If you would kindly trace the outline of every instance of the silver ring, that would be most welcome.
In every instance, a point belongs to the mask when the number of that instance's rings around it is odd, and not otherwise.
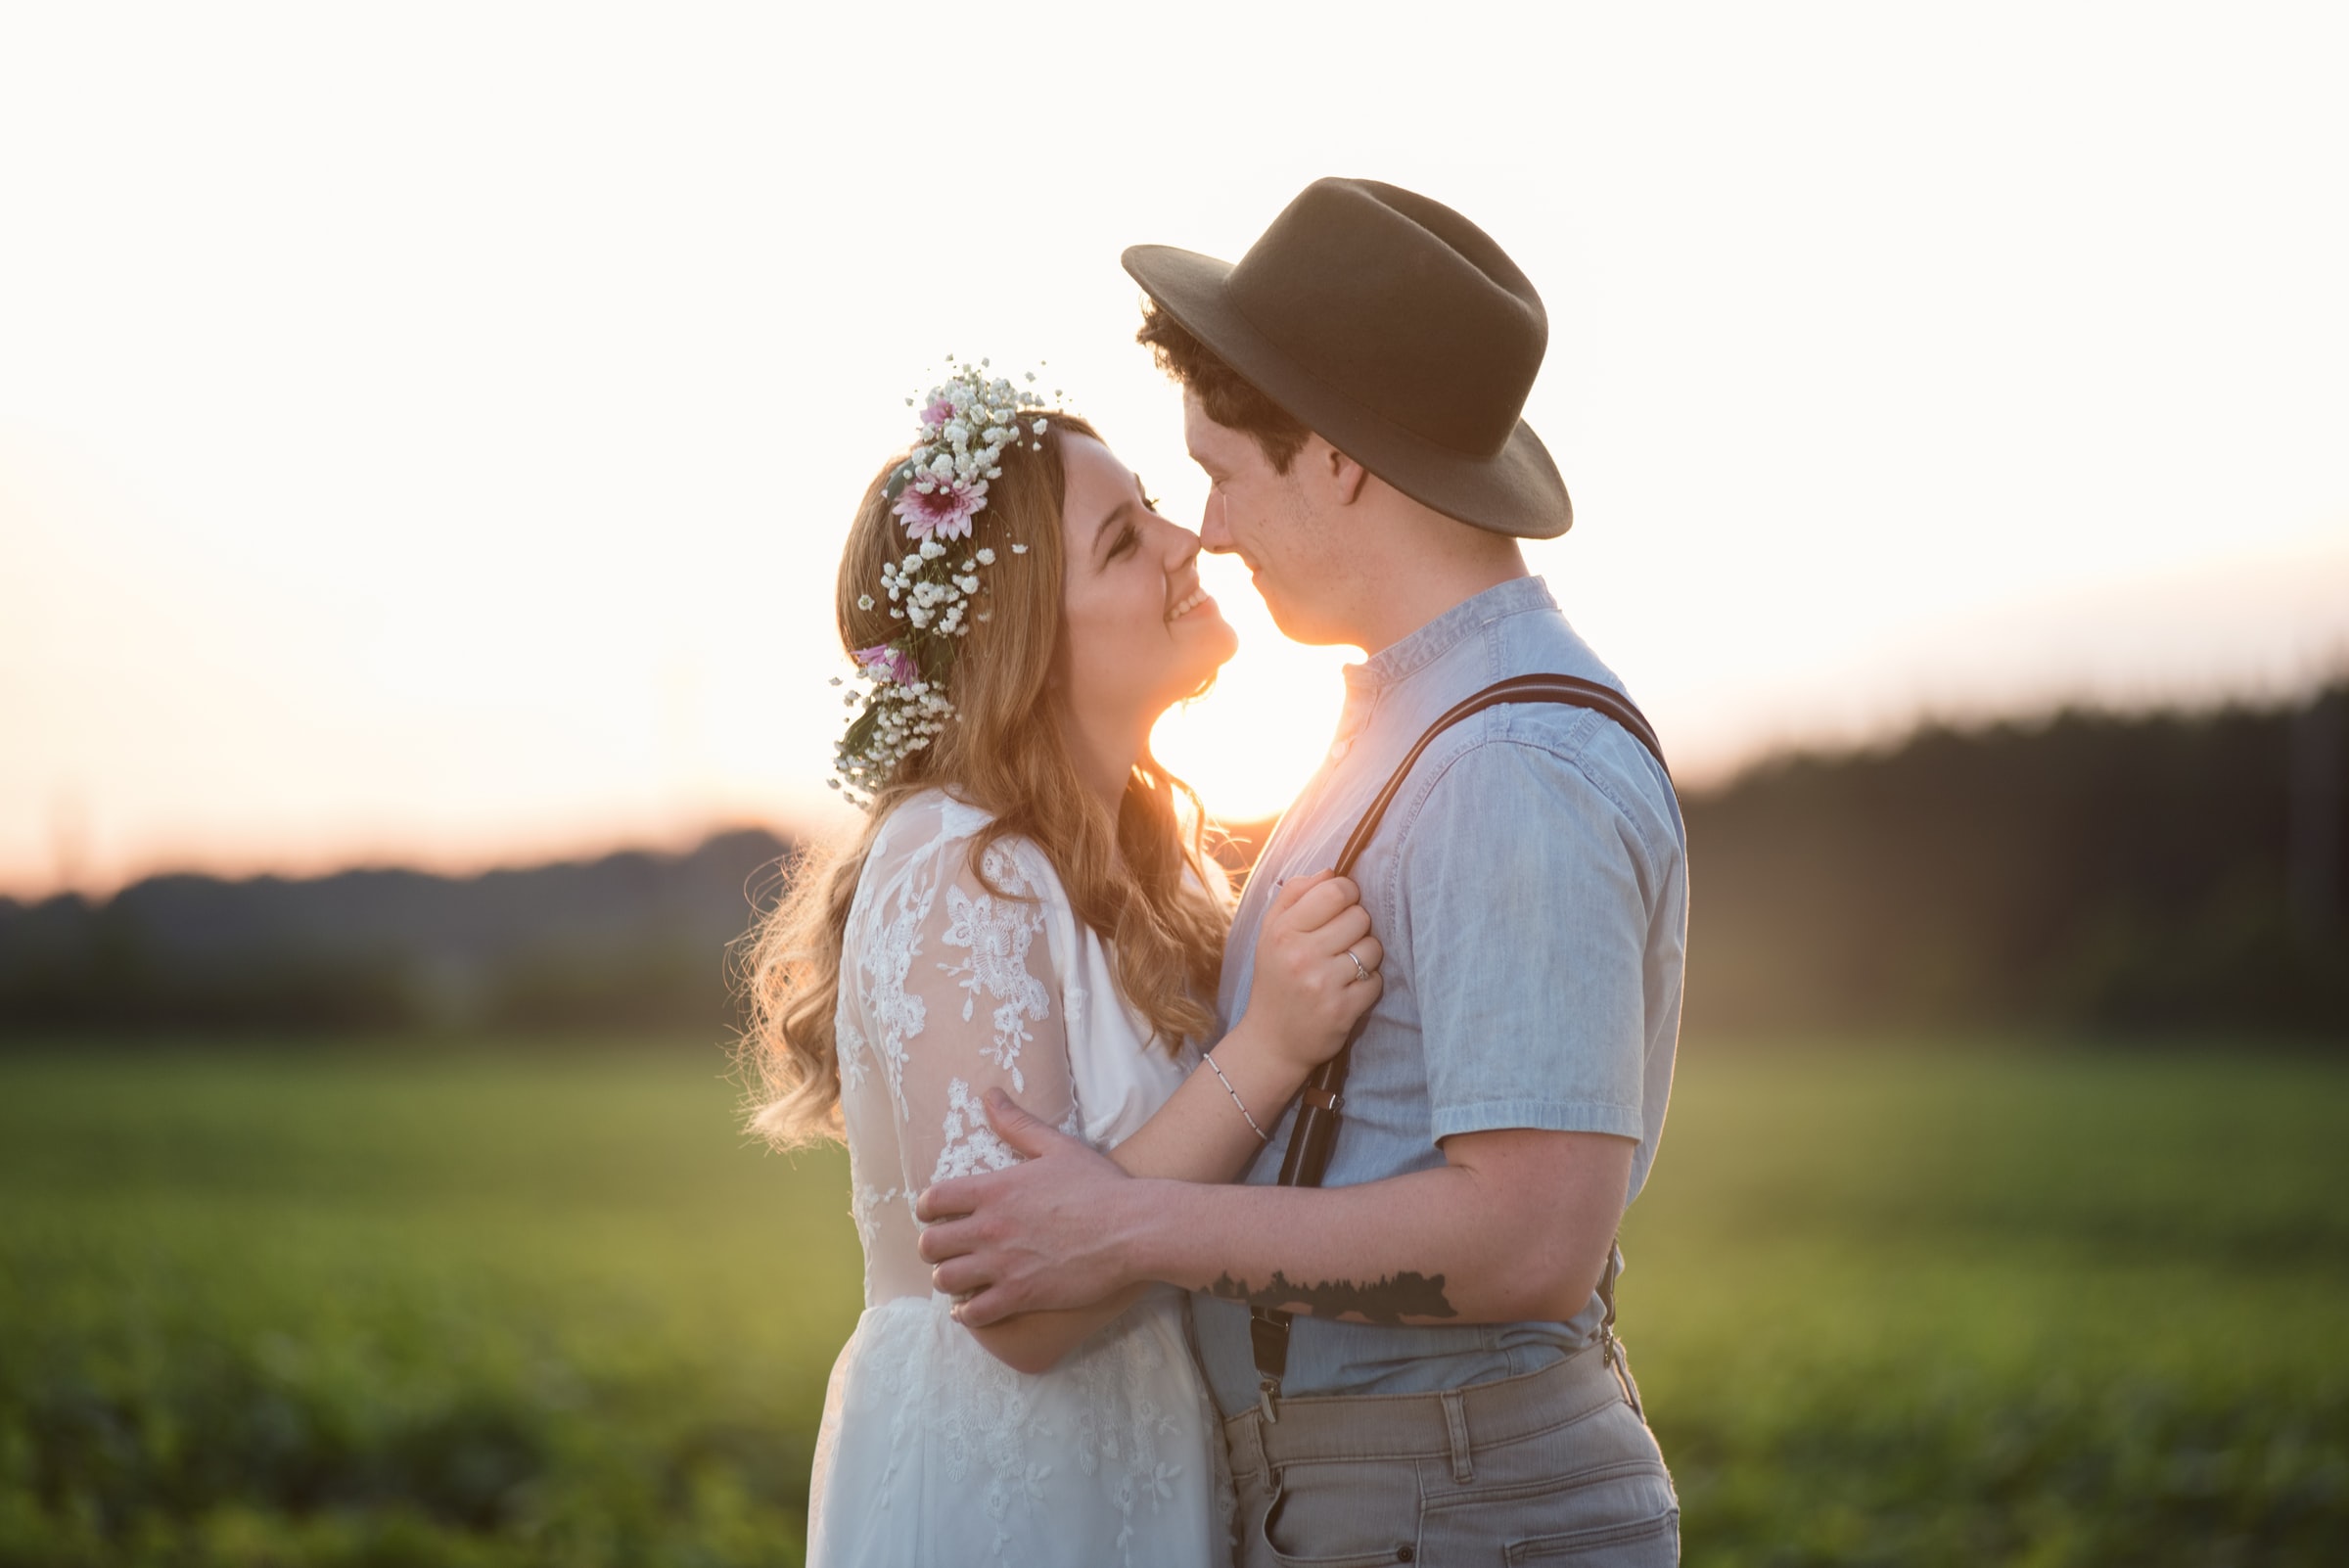
[[[1345,954],[1354,964],[1359,980],[1366,982],[1371,978],[1370,973],[1364,966],[1351,946],[1345,950]]]

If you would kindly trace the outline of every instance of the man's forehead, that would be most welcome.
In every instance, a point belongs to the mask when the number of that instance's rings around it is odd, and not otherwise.
[[[1220,424],[1208,414],[1196,393],[1186,389],[1184,399],[1184,435],[1186,446],[1191,456],[1196,460],[1205,458],[1242,434]]]

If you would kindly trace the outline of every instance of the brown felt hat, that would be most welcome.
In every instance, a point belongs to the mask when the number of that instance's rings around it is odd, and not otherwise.
[[[1552,538],[1572,527],[1572,502],[1548,451],[1520,415],[1546,347],[1546,316],[1535,288],[1494,240],[1449,207],[1398,187],[1364,179],[1323,178],[1295,198],[1236,264],[1165,246],[1134,246],[1122,261],[1156,303],[1272,401],[1405,494],[1448,516],[1494,531],[1525,537]]]

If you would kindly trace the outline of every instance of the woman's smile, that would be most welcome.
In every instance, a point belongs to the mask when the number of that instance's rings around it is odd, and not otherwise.
[[[1216,602],[1202,584],[1195,584],[1168,610],[1166,618],[1170,623],[1183,620],[1203,609],[1218,610]]]

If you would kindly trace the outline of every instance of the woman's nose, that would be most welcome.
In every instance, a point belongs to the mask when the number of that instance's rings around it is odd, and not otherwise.
[[[1202,551],[1202,541],[1200,535],[1176,523],[1162,520],[1166,532],[1164,544],[1166,562],[1171,570],[1177,570],[1186,565]]]

